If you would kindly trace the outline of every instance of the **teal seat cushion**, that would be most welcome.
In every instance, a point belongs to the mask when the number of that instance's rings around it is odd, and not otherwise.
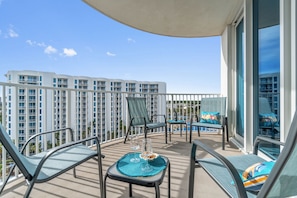
[[[164,123],[150,123],[146,125],[148,129],[152,129],[157,128],[164,127],[167,125]]]
[[[265,161],[267,162],[257,163],[256,163],[247,168],[241,175],[241,177],[243,181],[244,187],[249,191],[256,191],[256,192],[260,190],[264,183],[267,179],[275,163],[275,161]]]
[[[43,165],[38,177],[37,183],[46,181],[50,179],[51,178],[53,178],[61,172],[65,172],[71,168],[75,165],[87,160],[93,157],[97,156],[97,151],[93,150],[82,144],[79,144],[59,150],[49,157]],[[35,155],[26,157],[31,164],[32,167],[36,167],[48,152],[42,152]]]
[[[201,113],[200,122],[203,123],[219,124],[219,119],[220,113],[218,112],[208,112],[202,111]]]
[[[279,125],[276,115],[273,113],[267,113],[265,114],[261,113],[259,114],[260,122],[260,126],[265,127],[278,127]]]
[[[193,125],[192,126],[202,127],[211,128],[222,129],[223,127],[223,125],[219,124],[204,123],[199,122],[195,122],[191,124]]]

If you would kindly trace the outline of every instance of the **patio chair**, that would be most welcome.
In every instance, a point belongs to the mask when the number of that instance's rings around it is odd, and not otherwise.
[[[278,134],[280,130],[279,123],[278,119],[277,119],[275,114],[272,112],[271,107],[267,98],[263,97],[260,97],[259,100],[259,125],[260,130],[267,130],[271,132],[270,136],[274,138],[276,134]]]
[[[0,124],[0,140],[2,144],[5,148],[15,163],[12,167],[6,179],[3,183],[0,192],[0,196],[3,191],[6,185],[16,166],[18,167],[20,171],[23,175],[28,185],[28,187],[23,197],[29,197],[30,194],[35,183],[41,183],[46,182],[62,174],[71,169],[73,169],[74,178],[76,176],[75,167],[92,158],[94,158],[98,163],[99,177],[101,197],[103,197],[103,185],[102,162],[101,157],[105,157],[101,153],[99,137],[92,137],[82,140],[74,142],[67,143],[49,150],[34,155],[28,156],[25,155],[24,152],[30,141],[42,135],[47,134],[54,133],[59,131],[70,130],[73,141],[73,136],[71,128],[61,129],[50,131],[44,132],[31,136],[26,142],[22,148],[20,153],[1,124]],[[95,150],[93,150],[82,144],[88,141],[95,141],[97,146]]]
[[[296,169],[297,153],[297,113],[295,113],[285,144],[270,138],[258,136],[255,141],[253,154],[225,157],[219,154],[196,139],[193,143],[191,153],[188,197],[193,198],[194,183],[195,167],[197,165],[203,168],[218,185],[231,197],[237,197],[241,198],[250,197],[258,197],[262,198],[271,197],[297,197],[297,173]],[[257,163],[263,163],[267,161],[257,155],[258,151],[259,143],[266,143],[264,142],[282,146],[283,146],[282,150],[270,172],[259,176],[267,176],[267,181],[263,180],[258,187],[261,187],[257,190],[249,190],[246,185],[249,182],[256,186],[258,181],[256,177],[252,178],[249,180],[242,180],[242,172]],[[213,156],[213,158],[199,159],[196,158],[196,153],[197,147]]]
[[[146,98],[132,97],[127,97],[128,109],[129,114],[130,122],[126,136],[124,142],[125,144],[128,137],[131,132],[131,127],[143,127],[144,129],[144,134],[146,139],[147,137],[147,132],[148,130],[152,130],[158,128],[165,127],[165,142],[167,145],[167,129],[166,116],[164,115],[152,115],[150,120],[149,115],[146,106]],[[153,118],[157,116],[161,116],[165,119],[164,120],[163,122],[153,122]]]
[[[197,127],[198,129],[198,135],[200,138],[200,127],[207,128],[219,129],[222,130],[222,148],[224,151],[225,147],[225,132],[226,130],[227,141],[229,141],[228,136],[228,131],[226,113],[226,97],[218,97],[214,98],[203,98],[201,99],[200,110],[200,115],[195,115],[196,119],[195,123],[193,119],[194,116],[191,117],[190,126],[190,144],[192,141],[192,133],[193,127]]]

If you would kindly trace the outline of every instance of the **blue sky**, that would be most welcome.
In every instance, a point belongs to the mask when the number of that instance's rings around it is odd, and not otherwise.
[[[260,30],[259,33],[260,40],[259,44],[260,48],[259,55],[259,70],[260,74],[271,73],[280,72],[280,28],[279,24],[274,26],[268,27]]]
[[[179,38],[156,35],[131,28],[105,16],[80,0],[0,0],[0,82],[6,82],[5,74],[9,70],[32,70],[53,72],[60,74],[130,80],[149,81],[158,81],[167,82],[167,93],[220,93],[220,37],[198,38]]]

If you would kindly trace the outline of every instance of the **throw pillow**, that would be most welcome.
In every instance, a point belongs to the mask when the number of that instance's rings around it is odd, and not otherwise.
[[[244,187],[249,191],[256,191],[256,192],[260,190],[264,183],[267,179],[275,163],[275,161],[266,161],[268,162],[257,163],[249,167],[242,173],[241,177],[243,181]]]
[[[202,111],[201,113],[200,122],[204,123],[219,124],[219,119],[220,113],[218,112],[206,112]]]
[[[261,114],[261,113],[259,114],[260,120],[260,126],[265,127],[279,126],[279,124],[275,114],[273,113]]]

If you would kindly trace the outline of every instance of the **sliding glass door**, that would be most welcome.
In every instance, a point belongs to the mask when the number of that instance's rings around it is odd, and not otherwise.
[[[259,98],[259,104],[258,108],[259,112],[257,112],[255,116],[259,116],[259,129],[256,135],[270,137],[268,138],[279,139],[280,135],[280,103],[280,39],[279,0],[255,0],[254,2],[257,6],[255,12],[258,12],[258,27],[253,27],[258,29],[258,79],[259,85],[254,88],[258,88]],[[272,145],[267,145],[262,147],[262,151],[272,156],[278,156],[279,152],[279,148]]]
[[[237,86],[236,91],[236,116],[237,114],[236,121],[236,132],[238,136],[244,137],[244,25],[243,18],[239,23],[236,28],[236,71],[237,76],[236,74],[237,83],[236,81]]]

